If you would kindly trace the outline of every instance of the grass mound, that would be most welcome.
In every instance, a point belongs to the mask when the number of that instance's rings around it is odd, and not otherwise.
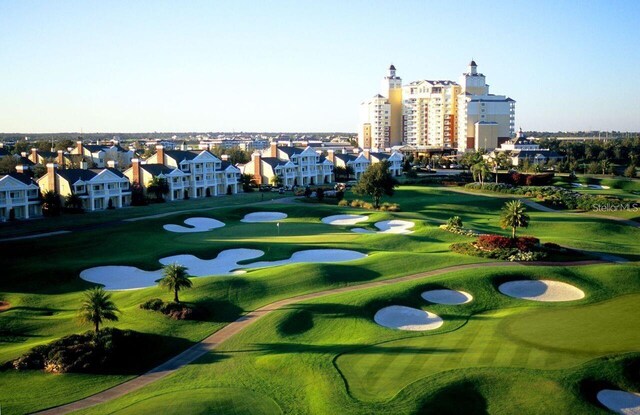
[[[169,302],[165,302],[158,298],[153,298],[140,305],[141,309],[161,312],[162,313],[175,320],[199,320],[205,317],[207,313],[199,307],[183,303]]]

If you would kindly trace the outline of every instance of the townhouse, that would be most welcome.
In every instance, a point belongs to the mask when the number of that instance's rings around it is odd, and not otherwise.
[[[82,201],[84,209],[91,211],[106,209],[110,207],[117,208],[130,205],[131,201],[131,193],[129,181],[116,167],[116,162],[108,161],[108,168],[96,169],[70,169],[60,170],[56,163],[47,163],[47,173],[38,179],[37,183],[42,193],[53,191],[59,195],[63,204],[66,197],[72,194],[78,195]]]
[[[171,177],[171,181],[167,180],[170,188],[170,200],[182,199],[188,197],[198,198],[228,194],[235,194],[239,191],[240,170],[223,157],[223,161],[207,150],[165,150],[161,144],[155,148],[157,152],[146,160],[146,164],[138,163],[139,169],[143,166],[158,165],[144,170],[151,177],[159,177],[161,173],[163,178]],[[138,181],[144,188],[148,186],[149,181],[145,181],[147,176],[138,170],[137,180],[133,180],[134,172],[132,168],[128,175],[132,181]],[[171,172],[159,166],[172,169]],[[175,172],[176,168],[180,172]]]
[[[39,187],[27,173],[28,168],[19,164],[17,171],[4,175],[0,175],[0,221],[16,219],[27,219],[42,216],[40,205]]]
[[[106,168],[109,161],[114,161],[125,169],[131,165],[131,160],[134,156],[134,152],[123,148],[117,143],[104,145],[100,144],[93,145],[85,144],[80,140],[76,142],[76,147],[71,152],[72,155],[81,155],[86,159],[90,160],[92,165],[98,168]]]

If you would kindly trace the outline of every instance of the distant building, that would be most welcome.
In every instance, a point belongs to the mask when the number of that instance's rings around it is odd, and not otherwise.
[[[510,158],[512,166],[521,166],[526,160],[531,164],[539,165],[548,163],[550,161],[561,161],[564,157],[548,149],[541,149],[539,145],[528,139],[521,129],[520,129],[515,139],[505,142],[500,147],[488,154],[485,158],[496,158],[499,153],[504,153]]]
[[[389,70],[389,74],[383,80],[383,91],[372,99],[361,104],[360,109],[360,122],[358,130],[358,145],[363,149],[381,149],[398,148],[403,145],[412,147],[417,151],[431,149],[456,149],[461,152],[473,149],[493,149],[514,136],[515,110],[515,100],[502,95],[489,94],[489,87],[483,74],[477,72],[477,64],[471,60],[467,72],[462,75],[460,84],[447,80],[424,80],[411,82],[403,87],[393,64]]]

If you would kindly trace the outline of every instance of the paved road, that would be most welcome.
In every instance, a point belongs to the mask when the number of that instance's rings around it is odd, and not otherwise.
[[[542,266],[580,266],[605,263],[602,261],[583,261],[579,262],[547,262],[523,263],[495,262],[459,265],[391,279],[332,289],[293,297],[277,301],[250,312],[244,315],[183,352],[144,374],[111,388],[75,402],[49,409],[38,413],[39,414],[54,415],[65,414],[107,402],[138,390],[171,374],[194,361],[209,352],[216,349],[220,344],[229,339],[259,319],[285,306],[329,295],[386,286],[409,281],[417,280],[428,277],[432,277],[456,271],[490,267],[502,267],[519,265]]]

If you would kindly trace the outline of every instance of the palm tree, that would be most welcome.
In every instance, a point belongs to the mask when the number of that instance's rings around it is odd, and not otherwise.
[[[111,299],[111,294],[107,293],[102,287],[96,287],[86,292],[84,299],[78,313],[80,321],[84,323],[92,323],[95,329],[95,333],[98,333],[100,324],[105,320],[113,321],[117,321],[118,317],[116,313],[120,311]]]
[[[147,190],[155,194],[156,200],[163,200],[163,195],[169,192],[169,186],[167,180],[163,178],[153,177],[153,179],[149,182],[147,186]]]
[[[502,210],[500,220],[500,225],[503,229],[510,228],[512,229],[512,238],[515,239],[516,235],[516,229],[519,227],[527,228],[529,224],[530,218],[526,213],[525,205],[519,200],[514,200],[506,203]]]
[[[60,198],[59,194],[51,190],[48,190],[42,194],[42,211],[45,216],[57,216],[60,212]]]
[[[83,203],[83,202],[79,195],[74,193],[70,193],[65,199],[65,207],[74,209],[78,210],[82,209]]]
[[[485,178],[489,175],[490,171],[489,167],[487,165],[484,161],[480,161],[472,166],[471,169],[475,180],[477,178],[481,185],[481,187],[483,187]]]
[[[174,302],[179,303],[178,293],[181,289],[192,287],[192,283],[187,272],[187,268],[176,263],[175,263],[164,266],[163,271],[163,278],[159,280],[159,286],[174,292]]]

